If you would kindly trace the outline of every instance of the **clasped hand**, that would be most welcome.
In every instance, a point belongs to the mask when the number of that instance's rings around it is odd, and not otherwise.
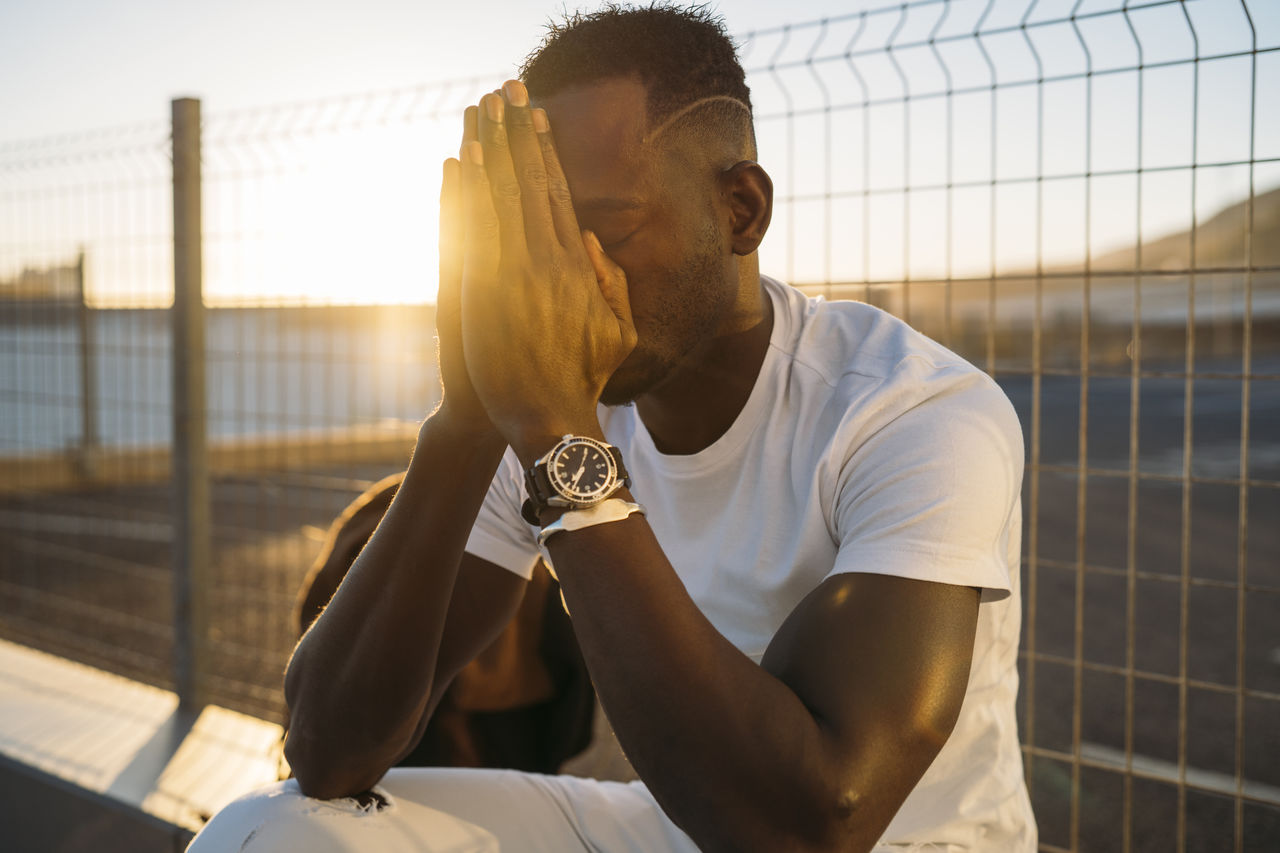
[[[594,233],[580,230],[545,112],[530,108],[524,85],[513,81],[466,110],[460,158],[445,161],[440,210],[440,276],[437,319],[444,398],[442,407],[474,428],[495,430],[520,453],[523,445],[596,423],[595,408],[607,380],[636,345],[625,274],[605,253]]]

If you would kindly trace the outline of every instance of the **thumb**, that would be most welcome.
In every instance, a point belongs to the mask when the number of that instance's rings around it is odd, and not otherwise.
[[[625,338],[630,339],[634,334],[634,324],[632,318],[628,287],[624,271],[606,254],[596,235],[591,230],[583,230],[582,235],[583,243],[596,276],[600,292],[623,329]]]

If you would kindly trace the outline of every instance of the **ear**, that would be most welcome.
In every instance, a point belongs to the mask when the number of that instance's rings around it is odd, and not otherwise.
[[[720,173],[721,195],[728,205],[731,231],[730,237],[732,250],[735,255],[744,256],[756,251],[766,232],[771,220],[773,197],[773,187],[771,179],[760,165],[752,161],[741,161]]]

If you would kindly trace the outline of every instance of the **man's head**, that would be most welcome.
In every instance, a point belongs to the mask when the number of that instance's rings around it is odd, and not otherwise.
[[[755,158],[749,91],[733,45],[719,22],[702,7],[686,10],[663,6],[628,8],[611,5],[598,12],[574,16],[551,28],[545,43],[528,58],[520,74],[534,102],[547,110],[581,225],[597,234],[608,253],[626,271],[639,338],[637,347],[606,388],[604,403],[630,400],[654,387],[698,347],[718,336],[744,330],[759,320],[759,286],[754,254],[771,214],[771,184]]]
[[[707,143],[719,136],[742,148],[744,159],[755,159],[750,94],[734,45],[718,19],[703,6],[684,9],[660,5],[632,8],[610,4],[595,13],[573,15],[560,24],[551,24],[545,42],[526,59],[520,75],[534,99],[549,97],[563,91],[615,78],[635,78],[645,89],[647,131],[655,137],[671,130],[694,131]]]

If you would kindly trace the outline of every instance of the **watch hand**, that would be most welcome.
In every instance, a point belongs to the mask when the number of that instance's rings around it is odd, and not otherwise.
[[[571,487],[576,488],[580,479],[583,475],[585,470],[585,462],[583,462],[571,480]]]

